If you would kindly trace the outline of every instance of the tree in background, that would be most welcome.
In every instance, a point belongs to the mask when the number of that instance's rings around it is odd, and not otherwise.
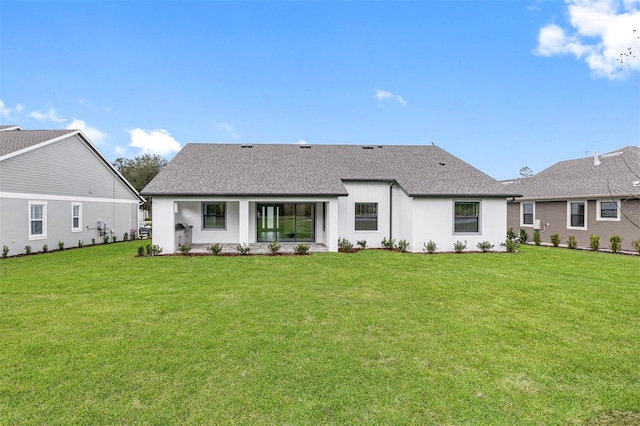
[[[521,178],[527,178],[533,176],[533,171],[527,166],[523,166],[525,167],[520,168],[519,173]]]
[[[167,164],[167,160],[158,155],[145,154],[141,156],[130,159],[121,157],[116,159],[113,164],[116,169],[122,174],[137,191],[141,191],[160,171]],[[151,217],[151,197],[149,197],[146,202],[142,205],[142,209],[148,211]]]
[[[617,60],[620,65],[620,70],[624,70],[626,68],[637,86],[640,87],[640,80],[634,71],[634,69],[638,68],[638,63],[640,60],[640,33],[634,29],[633,32],[633,36],[629,46],[626,51],[621,52]]]

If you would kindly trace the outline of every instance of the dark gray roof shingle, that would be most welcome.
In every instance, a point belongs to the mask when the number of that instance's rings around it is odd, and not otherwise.
[[[77,130],[5,130],[0,132],[0,157],[53,139],[72,133],[77,132]]]
[[[283,144],[254,144],[249,148],[239,144],[187,144],[141,193],[149,195],[347,195],[343,182],[350,180],[380,180],[395,181],[411,196],[463,195],[510,196],[511,192],[494,179],[437,146],[404,146],[394,145],[376,146],[365,149],[359,145],[305,145]]]
[[[628,196],[640,194],[640,187],[634,186],[634,182],[640,181],[640,147],[630,146],[598,156],[601,164],[594,166],[594,157],[590,157],[563,161],[559,162],[529,178],[516,180],[505,186],[523,194],[523,199],[554,199],[584,197]]]

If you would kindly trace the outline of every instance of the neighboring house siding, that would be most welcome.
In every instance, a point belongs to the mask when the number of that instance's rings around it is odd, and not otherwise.
[[[628,199],[621,203],[622,212],[619,212],[620,221],[608,221],[598,220],[597,212],[598,200],[587,200],[586,221],[586,230],[567,228],[568,205],[567,200],[557,201],[535,201],[535,218],[541,221],[541,242],[550,244],[550,234],[559,233],[562,239],[561,244],[565,244],[569,236],[575,236],[579,247],[590,247],[590,235],[595,234],[600,236],[600,248],[608,248],[610,239],[612,235],[619,235],[623,237],[622,250],[636,251],[632,245],[633,240],[640,238],[640,231],[636,225],[640,225],[640,199]],[[508,226],[513,228],[517,233],[520,227],[520,203],[509,203],[508,210]],[[533,237],[533,228],[526,228],[531,240]]]
[[[30,245],[33,253],[42,251],[43,244],[48,244],[49,251],[57,249],[60,241],[64,242],[65,248],[78,247],[78,241],[83,241],[84,245],[90,245],[93,237],[97,243],[102,243],[102,239],[99,235],[96,225],[98,220],[107,221],[107,227],[114,232],[108,232],[109,236],[116,235],[120,242],[125,232],[129,233],[130,229],[138,227],[136,222],[138,206],[137,202],[130,203],[109,203],[83,200],[81,204],[82,227],[80,231],[72,229],[72,206],[76,201],[47,199],[43,197],[30,199],[20,198],[2,198],[0,202],[2,206],[2,218],[0,225],[1,244],[9,247],[11,255],[17,255],[25,252],[25,246]],[[29,238],[29,201],[46,202],[46,238]]]
[[[134,195],[115,175],[102,160],[83,143],[78,136],[74,135],[66,139],[49,144],[4,160],[0,169],[0,192],[16,192],[30,194],[40,194],[100,198],[135,199]]]

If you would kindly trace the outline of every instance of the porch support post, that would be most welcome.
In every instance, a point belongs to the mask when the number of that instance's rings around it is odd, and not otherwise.
[[[336,252],[338,251],[339,225],[339,214],[338,209],[339,203],[337,198],[329,200],[327,208],[327,246],[329,251]]]
[[[239,201],[239,236],[238,236],[240,244],[249,244],[249,231],[250,227],[249,210],[249,201],[245,199]]]
[[[174,253],[176,249],[175,244],[175,213],[174,213],[176,201],[164,197],[156,196],[153,200],[153,227],[154,231],[152,236],[153,244],[160,246],[164,254],[169,254]]]

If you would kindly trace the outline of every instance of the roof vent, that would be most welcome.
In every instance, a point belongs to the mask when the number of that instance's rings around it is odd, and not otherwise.
[[[306,145],[302,144],[304,145],[300,145],[300,148],[305,149],[310,149],[311,147],[310,145]]]
[[[636,187],[640,187],[640,181],[633,181],[633,186]]]
[[[241,148],[251,148],[254,146],[252,145],[241,145]]]
[[[370,150],[374,149],[374,147],[372,146],[362,146],[363,149]]]
[[[595,166],[599,166],[601,163],[600,157],[598,152],[597,151],[594,153],[593,164]]]

